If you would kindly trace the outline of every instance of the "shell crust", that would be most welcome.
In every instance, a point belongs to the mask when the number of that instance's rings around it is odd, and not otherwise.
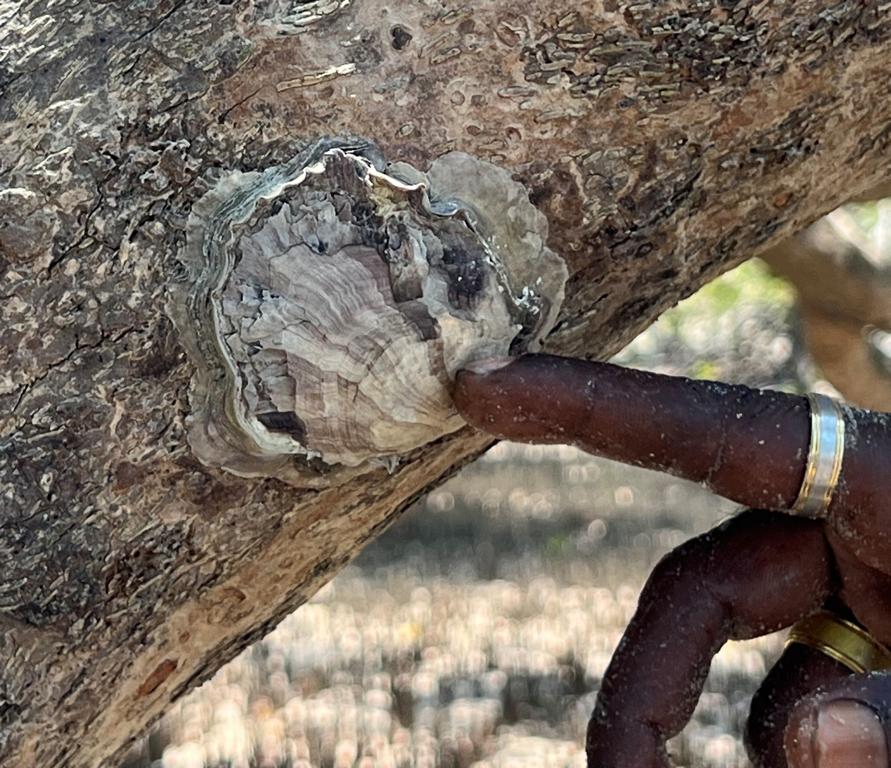
[[[274,476],[299,485],[310,484],[333,465],[360,467],[397,461],[399,456],[460,428],[463,424],[452,406],[448,390],[455,372],[469,360],[534,349],[556,320],[566,278],[565,264],[546,247],[547,222],[507,171],[466,155],[454,152],[437,160],[425,174],[403,163],[386,165],[372,144],[333,139],[317,143],[286,164],[255,173],[230,172],[193,207],[182,256],[184,275],[171,285],[169,311],[195,367],[187,422],[191,447],[201,462],[247,476]]]

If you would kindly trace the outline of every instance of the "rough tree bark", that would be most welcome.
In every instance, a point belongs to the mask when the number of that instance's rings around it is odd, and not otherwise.
[[[8,0],[0,5],[0,328],[0,478],[0,766],[113,766],[127,744],[173,699],[190,689],[301,603],[420,494],[486,448],[486,440],[466,430],[407,456],[392,475],[382,469],[344,485],[334,471],[319,489],[302,492],[274,480],[245,480],[198,464],[183,437],[191,368],[163,308],[191,205],[223,169],[260,169],[283,161],[319,135],[352,135],[373,138],[391,158],[421,166],[455,148],[509,168],[550,221],[550,244],[570,265],[569,291],[548,350],[600,358],[616,350],[666,308],[724,270],[799,230],[877,179],[891,157],[891,27],[888,3],[744,0],[594,1],[573,12],[554,0],[390,3],[385,0],[242,0],[108,3]]]

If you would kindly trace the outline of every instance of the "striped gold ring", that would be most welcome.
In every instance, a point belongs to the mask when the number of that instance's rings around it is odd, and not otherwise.
[[[845,446],[845,426],[844,415],[838,402],[824,395],[810,393],[807,397],[810,408],[810,440],[806,468],[798,496],[791,510],[798,514],[814,518],[825,517],[841,475]]]

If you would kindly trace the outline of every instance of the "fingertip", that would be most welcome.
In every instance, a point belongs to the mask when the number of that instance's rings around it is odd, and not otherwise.
[[[451,394],[454,405],[461,417],[470,424],[478,428],[483,428],[486,420],[486,404],[491,386],[487,385],[485,373],[479,373],[469,367],[459,371],[456,375]]]
[[[536,354],[525,354],[514,358],[490,358],[469,363],[456,374],[452,395],[454,405],[460,416],[470,424],[496,437],[527,442],[566,442],[584,414],[587,402],[573,377],[563,375],[567,367],[587,365],[570,359]]]
[[[470,362],[457,372],[452,393],[454,403],[460,414],[471,424],[480,427],[492,419],[491,412],[495,403],[504,398],[504,377],[494,375],[497,371],[502,371],[515,362],[516,358],[493,357]]]
[[[865,703],[851,699],[835,699],[817,704],[812,702],[803,707],[798,707],[790,720],[786,735],[786,753],[789,768],[889,768],[889,756],[885,728],[875,711]]]
[[[863,768],[888,768],[888,752],[883,725],[874,711],[863,703],[852,700],[836,700],[822,705],[818,713],[815,746],[818,768],[846,768],[851,765]]]

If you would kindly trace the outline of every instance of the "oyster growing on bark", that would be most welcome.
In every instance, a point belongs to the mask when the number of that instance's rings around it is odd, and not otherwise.
[[[563,294],[567,268],[546,246],[547,222],[507,171],[464,154],[452,153],[437,160],[425,174],[403,163],[387,166],[370,144],[331,140],[316,144],[289,163],[256,173],[231,172],[194,206],[182,259],[186,274],[171,286],[169,311],[196,369],[190,394],[189,441],[201,462],[247,476],[274,476],[299,485],[310,484],[328,464],[355,467],[396,461],[399,456],[463,426],[448,396],[451,378],[467,361],[534,349],[553,325]]]

